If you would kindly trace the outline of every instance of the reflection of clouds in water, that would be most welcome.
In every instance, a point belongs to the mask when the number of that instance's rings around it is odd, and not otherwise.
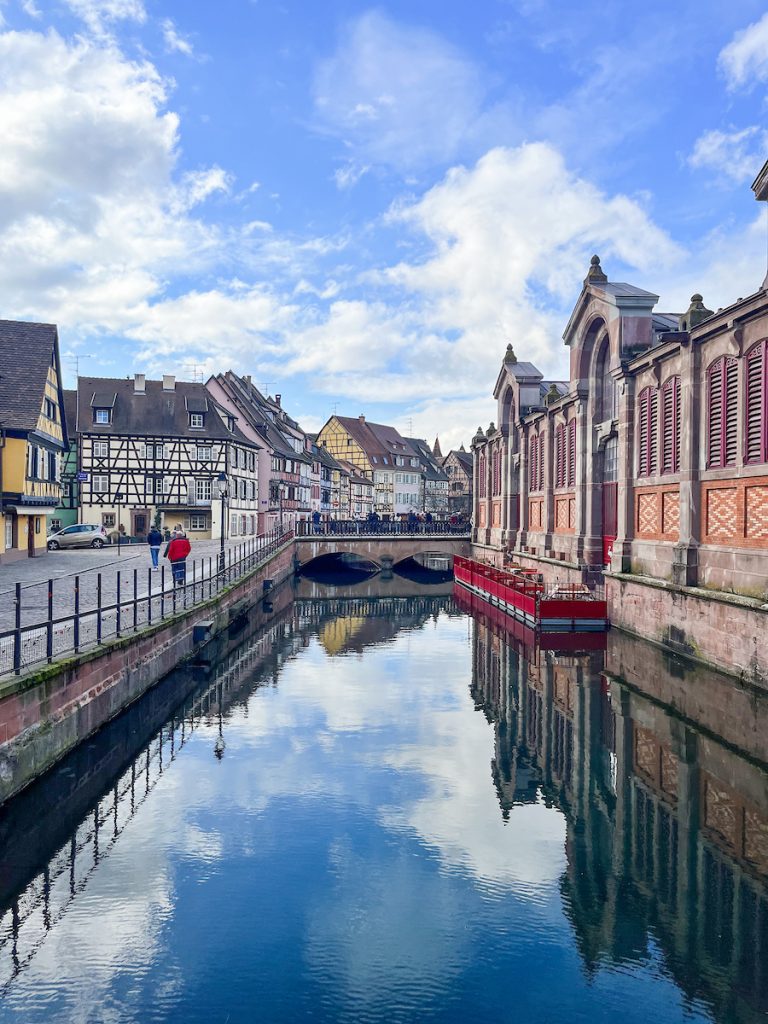
[[[291,733],[289,744],[274,744],[280,762],[259,785],[258,805],[263,809],[271,799],[303,793],[369,805],[386,829],[411,831],[440,855],[446,867],[470,872],[487,886],[509,886],[520,895],[539,901],[542,888],[557,880],[565,869],[565,819],[559,811],[541,806],[517,807],[505,826],[489,771],[494,752],[494,731],[481,714],[467,715],[470,674],[466,621],[442,618],[439,654],[413,643],[413,633],[401,633],[386,645],[367,650],[365,667],[350,658],[329,658],[314,638],[301,661],[284,666],[277,691],[258,691],[250,700],[248,716],[227,726],[235,744],[251,745],[254,737],[273,743],[281,730]],[[418,795],[395,806],[370,805],[378,795],[366,792],[367,772],[384,767],[422,781]],[[348,733],[360,733],[360,743],[352,751],[345,743],[342,756],[353,757],[366,769],[357,777],[329,773],[325,764],[313,767],[313,749],[332,757]],[[252,807],[255,793],[249,786],[243,796]]]
[[[161,793],[157,789],[133,821],[88,880],[85,887],[52,930],[47,935],[23,975],[23,988],[12,986],[2,1008],[19,1013],[19,1021],[45,1011],[46,1019],[74,1024],[91,1024],[95,1019],[106,1024],[122,1024],[135,1019],[130,1010],[130,998],[113,990],[118,976],[127,971],[135,975],[149,972],[162,946],[162,931],[174,912],[174,892],[164,835],[174,835],[183,808],[177,801],[172,785]],[[169,1000],[184,987],[183,973],[174,967],[161,981]],[[103,846],[107,844],[110,834],[109,824],[103,827]],[[66,1006],[58,1002],[61,992],[67,992]],[[50,897],[55,907],[58,894],[54,888]],[[58,883],[68,886],[68,876]]]

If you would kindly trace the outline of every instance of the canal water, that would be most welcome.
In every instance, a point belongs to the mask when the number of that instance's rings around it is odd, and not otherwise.
[[[723,678],[667,658],[657,649],[614,633],[602,644],[554,642],[547,651],[447,586],[423,586],[395,579],[335,589],[306,581],[234,627],[206,663],[175,673],[42,780],[0,810],[0,1022],[185,1022],[548,1022],[757,1022],[768,1010],[768,806],[765,702]]]

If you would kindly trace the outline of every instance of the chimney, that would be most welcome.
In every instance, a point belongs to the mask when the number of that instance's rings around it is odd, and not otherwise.
[[[275,404],[279,407],[281,406],[281,394],[277,392],[274,397]]]
[[[134,392],[137,394],[145,394],[145,375],[141,373],[136,373],[134,376]]]
[[[163,375],[163,391],[175,391],[175,375]]]
[[[252,377],[249,373],[248,375],[243,375],[243,379],[250,385],[252,384]]]
[[[358,418],[360,423],[363,424],[365,423],[365,416],[362,414],[360,414]]]

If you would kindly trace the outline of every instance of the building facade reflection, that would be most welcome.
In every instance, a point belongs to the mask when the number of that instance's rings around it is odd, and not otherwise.
[[[503,817],[513,822],[515,806],[539,800],[559,807],[567,817],[567,870],[560,885],[584,966],[590,975],[603,963],[636,963],[658,948],[672,977],[688,999],[705,1001],[718,1021],[751,1024],[764,1019],[768,1006],[768,789],[765,770],[766,700],[753,692],[738,689],[732,680],[681,662],[644,643],[616,632],[609,634],[605,651],[543,651],[508,632],[501,622],[474,609],[472,696],[495,729],[495,753],[492,772]]]

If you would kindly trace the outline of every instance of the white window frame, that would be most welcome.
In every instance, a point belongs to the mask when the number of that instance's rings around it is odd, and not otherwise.
[[[196,457],[198,461],[205,461],[209,462],[213,460],[213,447],[210,445],[198,445],[196,449]]]
[[[110,410],[107,408],[94,408],[94,421],[96,424],[105,425],[111,422]]]
[[[208,501],[212,500],[212,482],[211,478],[195,478],[195,499],[198,501]]]
[[[208,518],[206,514],[191,513],[189,518],[190,530],[197,531],[208,530]]]
[[[110,489],[109,486],[109,474],[93,474],[92,479],[92,493],[97,494],[108,494]]]
[[[192,412],[189,415],[190,420],[189,424],[191,429],[204,429],[204,413]]]
[[[109,444],[108,440],[92,441],[92,458],[109,458]]]

